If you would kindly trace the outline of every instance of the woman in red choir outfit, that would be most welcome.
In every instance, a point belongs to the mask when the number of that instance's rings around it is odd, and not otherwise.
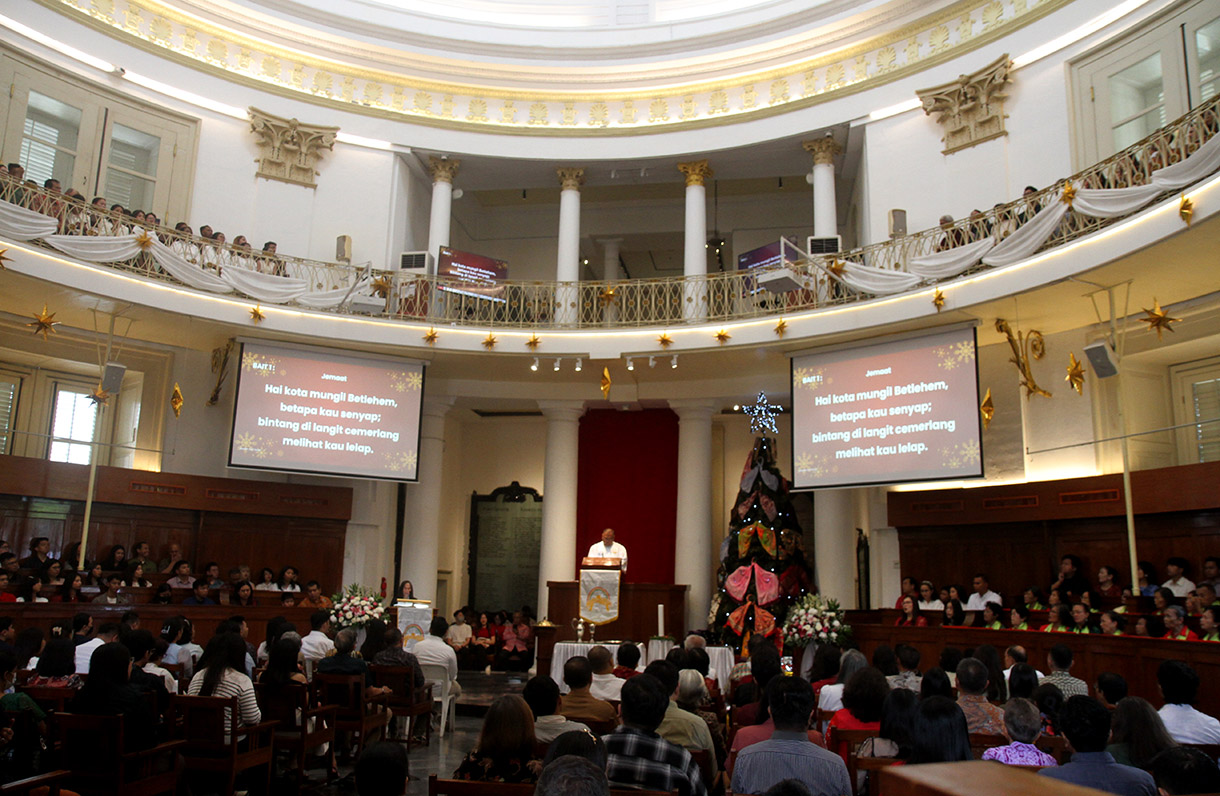
[[[915,600],[909,595],[904,595],[900,602],[900,609],[902,613],[896,622],[896,626],[904,626],[927,627],[927,622],[926,618],[920,615]]]

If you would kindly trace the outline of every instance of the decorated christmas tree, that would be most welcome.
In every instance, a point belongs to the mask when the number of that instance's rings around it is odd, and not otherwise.
[[[783,644],[781,628],[790,605],[813,589],[811,569],[806,561],[802,531],[791,505],[788,481],[782,475],[775,461],[776,440],[765,433],[775,433],[774,413],[780,408],[767,404],[765,395],[760,393],[758,403],[745,409],[751,417],[751,431],[759,434],[744,467],[738,495],[730,514],[729,534],[722,544],[718,574],[719,592],[714,596],[711,614],[712,628],[719,631],[724,643],[743,653],[751,636],[761,634],[770,639],[781,649]]]

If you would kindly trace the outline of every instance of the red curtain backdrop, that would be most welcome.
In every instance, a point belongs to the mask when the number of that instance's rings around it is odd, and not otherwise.
[[[672,583],[674,578],[678,433],[678,417],[670,409],[649,409],[640,411],[590,410],[580,420],[577,522],[577,556],[582,557],[607,526],[615,530],[616,540],[627,548],[630,566],[624,580],[639,583]]]

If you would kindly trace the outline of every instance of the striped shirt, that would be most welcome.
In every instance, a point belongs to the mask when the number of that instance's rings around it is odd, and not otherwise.
[[[742,750],[736,760],[732,777],[732,792],[738,794],[762,794],[777,783],[786,779],[796,779],[806,786],[814,796],[840,796],[851,793],[852,789],[846,765],[841,757],[810,742],[803,732],[790,732],[777,730],[769,740],[754,744]]]
[[[262,719],[251,679],[246,674],[227,667],[211,696],[228,698],[237,697],[238,703],[237,725],[244,726],[258,724]],[[208,669],[201,669],[191,679],[187,693],[191,696],[199,696]],[[226,727],[230,725],[231,715],[226,707]],[[226,733],[226,743],[228,738]]]
[[[603,737],[607,752],[607,775],[612,787],[634,787],[649,790],[670,791],[677,788],[681,796],[706,796],[707,792],[697,765],[686,750],[665,740],[653,732],[645,732],[632,727],[620,726],[612,733]]]

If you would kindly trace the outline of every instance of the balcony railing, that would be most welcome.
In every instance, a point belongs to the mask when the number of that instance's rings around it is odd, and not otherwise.
[[[261,252],[180,233],[165,227],[144,225],[28,183],[0,179],[0,199],[57,220],[59,234],[95,236],[131,235],[144,228],[193,266],[214,273],[237,268],[258,274],[260,283],[274,286],[278,279],[303,281],[310,291],[335,294],[325,311],[390,318],[427,324],[517,328],[574,329],[660,327],[689,322],[715,323],[777,315],[872,299],[873,295],[853,290],[835,276],[834,262],[841,260],[904,273],[910,260],[989,237],[1005,238],[1048,203],[1057,201],[1064,181],[963,219],[891,240],[832,255],[792,256],[784,265],[799,288],[776,293],[759,287],[760,271],[716,273],[703,276],[568,283],[512,280],[474,284],[447,277],[413,275],[396,271]],[[1124,150],[1068,178],[1077,188],[1121,188],[1148,184],[1153,171],[1183,160],[1220,131],[1220,96],[1195,109]],[[1096,218],[1070,210],[1040,251],[1094,232],[1118,220]],[[179,283],[143,251],[134,256],[104,265],[158,280]],[[234,288],[230,292],[264,303],[273,303],[265,297]],[[989,269],[980,263],[962,275]],[[317,310],[319,302],[300,302],[302,306]]]

